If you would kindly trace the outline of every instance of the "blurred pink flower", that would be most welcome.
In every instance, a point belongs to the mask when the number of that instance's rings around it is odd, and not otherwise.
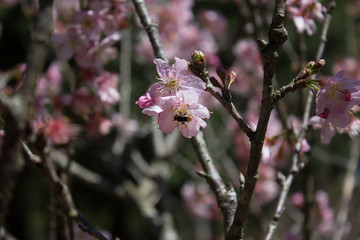
[[[329,201],[329,197],[327,193],[323,191],[317,191],[315,195],[315,201],[316,203],[319,216],[319,221],[316,229],[319,235],[323,237],[330,237],[333,232],[335,225],[335,217],[333,209],[330,206]]]
[[[188,210],[195,215],[209,220],[219,219],[221,217],[220,210],[217,205],[215,197],[211,192],[208,186],[204,183],[200,183],[196,186],[192,183],[185,183],[181,189],[181,194],[184,200],[185,205]]]
[[[170,1],[154,0],[148,1],[149,12],[151,12],[154,22],[158,23],[161,40],[168,58],[174,58],[175,56],[183,58],[189,57],[189,49],[201,49],[207,57],[208,61],[218,62],[219,60],[216,54],[218,49],[214,36],[210,30],[206,28],[202,28],[195,20],[192,8],[194,4],[194,0],[170,0]],[[152,48],[147,36],[143,33],[138,36],[138,41],[136,48],[138,54],[137,61],[148,61],[154,58]]]
[[[44,96],[42,97],[48,96],[52,96],[54,97],[61,93],[62,75],[61,70],[59,65],[57,62],[53,62],[49,67],[45,75],[40,76],[37,82],[36,89],[36,96]]]
[[[359,69],[360,63],[360,59],[359,61],[360,56],[356,57],[350,57],[342,59],[336,62],[333,66],[333,73],[336,73],[340,71],[344,70],[346,74],[346,77],[354,78],[356,79],[360,79],[360,67]]]
[[[94,136],[101,135],[105,135],[109,134],[113,126],[114,126],[111,120],[98,114],[92,114],[90,117],[89,115],[89,119],[85,128],[86,131],[89,135]]]
[[[260,176],[257,182],[254,192],[256,198],[258,202],[261,206],[263,206],[270,202],[272,200],[278,195],[279,191],[279,185],[276,181],[276,169],[272,166],[268,164],[261,163],[258,170],[259,172],[259,176]]]
[[[226,34],[227,22],[226,18],[220,13],[216,11],[212,10],[204,10],[199,13],[199,15],[200,19],[206,27],[208,29],[216,36],[222,38],[223,38],[224,34]]]
[[[237,79],[232,86],[232,90],[245,96],[250,96],[259,95],[258,87],[262,85],[263,71],[263,66],[261,56],[255,41],[251,39],[242,39],[234,46],[233,50],[236,60],[233,65],[232,69],[237,73]]]
[[[293,19],[295,25],[298,32],[301,33],[305,31],[310,35],[314,34],[316,30],[315,19],[321,21],[325,18],[322,12],[322,4],[317,0],[289,0],[287,3],[287,10],[291,19]]]
[[[303,193],[299,192],[296,192],[291,195],[291,202],[296,206],[299,208],[302,208],[304,205],[305,201]]]
[[[114,74],[109,72],[105,72],[98,76],[94,79],[94,87],[96,92],[100,98],[101,101],[106,104],[114,104],[118,103],[120,99],[120,95],[118,91],[118,86],[119,79],[117,74]]]
[[[53,42],[57,45],[59,46],[59,57],[62,59],[67,60],[71,58],[77,52],[85,52],[88,47],[90,43],[89,39],[88,39],[83,35],[80,32],[77,28],[68,28],[65,34],[54,34],[52,38]]]
[[[40,120],[34,121],[33,125],[34,127],[34,132],[36,133],[41,130],[43,130],[45,137],[47,137],[50,141],[51,142],[55,144],[65,144],[69,142],[71,138],[72,138],[78,134],[80,130],[80,127],[74,124],[70,123],[69,119],[63,117],[55,119],[51,118],[53,117],[49,117],[44,121],[45,120]]]
[[[77,23],[77,27],[80,29],[81,33],[85,35],[90,37],[95,35],[95,36],[101,32],[101,23],[98,16],[95,12],[91,10],[86,10],[88,11],[81,11],[76,13],[75,16],[75,22]]]

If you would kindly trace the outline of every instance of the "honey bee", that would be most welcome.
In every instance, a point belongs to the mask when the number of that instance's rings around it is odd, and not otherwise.
[[[189,122],[191,121],[191,117],[188,117],[183,114],[184,115],[175,115],[174,117],[174,121],[181,122],[183,124],[187,123],[185,122]]]

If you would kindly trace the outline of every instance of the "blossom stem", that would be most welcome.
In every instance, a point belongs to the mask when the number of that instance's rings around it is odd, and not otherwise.
[[[206,91],[207,91],[213,95],[223,106],[234,119],[237,123],[241,130],[247,135],[250,140],[254,137],[254,132],[250,126],[237,110],[233,103],[226,100],[220,93],[216,91],[215,87],[210,82],[209,78],[206,78]]]

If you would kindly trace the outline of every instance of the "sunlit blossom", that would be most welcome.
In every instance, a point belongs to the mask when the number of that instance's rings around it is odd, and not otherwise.
[[[190,138],[197,135],[199,133],[200,127],[207,127],[206,123],[202,118],[209,118],[210,114],[209,110],[204,106],[198,103],[198,96],[191,92],[182,92],[177,95],[179,96],[169,97],[165,103],[164,101],[162,107],[163,111],[159,113],[158,122],[160,130],[168,134],[172,132],[176,128],[181,131],[182,135],[185,137]]]

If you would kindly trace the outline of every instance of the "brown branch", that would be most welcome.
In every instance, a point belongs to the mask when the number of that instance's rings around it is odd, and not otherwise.
[[[225,233],[228,231],[232,223],[237,203],[236,194],[232,186],[226,187],[219,173],[215,167],[212,159],[209,153],[202,133],[201,132],[195,137],[191,138],[192,143],[200,163],[204,171],[197,172],[200,176],[205,178],[209,185],[211,189],[215,194],[218,204],[219,208],[220,208],[224,218],[224,227]]]
[[[273,92],[272,97],[274,102],[275,102],[282,98],[287,94],[291,92],[293,92],[299,89],[304,88],[307,86],[305,81],[303,80],[299,80],[299,82],[297,78],[295,78],[287,85],[282,87],[278,90]]]
[[[258,123],[254,138],[251,141],[251,145],[250,158],[246,175],[244,188],[238,200],[238,204],[233,224],[226,236],[226,240],[238,240],[244,238],[243,229],[244,231],[244,225],[258,177],[258,168],[261,158],[261,154],[262,150],[268,123],[274,104],[272,97],[273,91],[273,79],[276,65],[278,58],[278,50],[287,39],[288,35],[283,23],[285,15],[285,0],[276,0],[272,21],[268,35],[269,35],[269,40],[268,45],[261,41],[258,43],[263,43],[261,54],[264,65],[264,72],[262,98],[262,101]]]
[[[32,34],[32,40],[27,61],[27,68],[22,88],[19,93],[12,97],[0,96],[0,111],[4,124],[5,135],[3,141],[0,159],[0,228],[3,227],[8,208],[8,204],[12,197],[12,193],[16,180],[19,169],[20,168],[18,162],[19,158],[20,142],[24,136],[27,128],[28,111],[33,99],[34,89],[39,74],[43,68],[52,29],[52,0],[41,0],[39,4],[40,8],[36,18],[35,30]]]
[[[208,76],[204,77],[200,77],[205,81],[206,85],[206,91],[207,91],[213,95],[222,105],[228,112],[233,118],[237,123],[241,130],[247,135],[250,140],[254,137],[254,132],[250,126],[247,122],[240,114],[237,110],[233,103],[228,101],[218,92],[210,81]]]
[[[164,61],[168,61],[164,50],[161,42],[159,34],[157,25],[153,22],[151,18],[143,0],[132,0],[133,4],[143,26],[147,33],[153,49],[155,57],[163,59]]]

